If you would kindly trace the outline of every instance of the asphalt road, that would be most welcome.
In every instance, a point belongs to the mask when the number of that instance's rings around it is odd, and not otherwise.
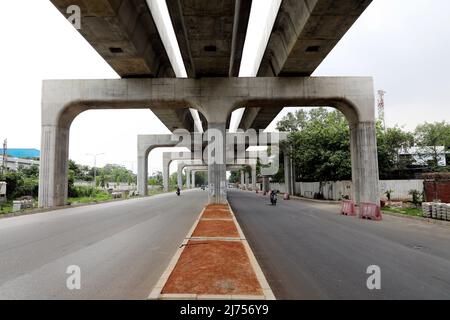
[[[404,218],[399,218],[385,215],[382,222],[367,221],[339,215],[339,206],[294,200],[286,201],[280,199],[276,207],[269,206],[269,198],[249,192],[231,191],[228,194],[230,203],[245,234],[275,294],[278,299],[450,299],[450,227],[430,224]],[[369,290],[366,284],[368,276],[367,267],[372,265],[379,265],[381,273],[381,290]]]
[[[196,191],[183,192],[179,198],[174,194],[167,194],[144,198],[66,209],[19,217],[0,219],[0,299],[145,299],[161,275],[207,201],[207,191]],[[81,290],[67,290],[66,281],[69,276],[66,272],[69,265],[78,265],[81,271]]]

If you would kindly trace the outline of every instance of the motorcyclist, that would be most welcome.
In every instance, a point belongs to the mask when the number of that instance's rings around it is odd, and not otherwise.
[[[179,186],[178,185],[176,192],[177,195],[180,196],[181,190]]]
[[[272,205],[276,205],[277,199],[277,191],[275,190],[271,190],[270,196],[270,200]]]

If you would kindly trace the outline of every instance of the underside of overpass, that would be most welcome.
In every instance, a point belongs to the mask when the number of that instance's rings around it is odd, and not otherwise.
[[[148,5],[152,0],[98,0],[94,1],[78,0],[51,0],[61,13],[68,17],[67,9],[68,5],[78,5],[81,10],[81,27],[78,31],[118,74],[121,78],[166,78],[175,77],[175,72],[164,44],[166,33],[161,36]],[[267,44],[262,46],[264,53],[257,73],[257,77],[295,77],[310,76],[370,4],[372,0],[282,0]],[[238,77],[252,4],[252,0],[167,0],[166,4],[188,78],[214,77]],[[194,127],[192,116],[187,108],[177,110],[149,106],[162,122],[172,131],[178,128],[184,128],[192,131]],[[247,108],[240,122],[239,128],[265,129],[282,109]],[[201,119],[205,126],[207,121],[201,113]]]
[[[42,169],[40,173],[40,207],[64,205],[67,197],[67,162],[70,124],[79,113],[89,109],[151,109],[169,130],[185,129],[202,133],[204,127],[208,129],[202,141],[217,141],[218,136],[226,140],[232,114],[237,108],[246,108],[237,122],[239,128],[260,130],[266,128],[284,106],[330,106],[341,110],[347,118],[351,127],[352,175],[356,188],[355,201],[378,203],[378,170],[375,133],[373,81],[368,78],[314,78],[310,76],[368,6],[372,0],[268,0],[269,9],[266,17],[255,17],[254,7],[262,2],[237,0],[101,0],[97,1],[75,0],[50,0],[66,17],[68,6],[78,5],[81,13],[79,32],[120,76],[121,80],[44,81],[42,104]],[[207,157],[215,160],[208,163],[209,189],[210,203],[224,203],[226,197],[226,142]],[[138,173],[141,189],[145,191],[148,148],[142,152],[138,141]],[[248,59],[246,47],[250,29],[260,23],[262,39]],[[244,59],[253,61],[253,70],[241,73]],[[163,145],[175,145],[170,137]]]

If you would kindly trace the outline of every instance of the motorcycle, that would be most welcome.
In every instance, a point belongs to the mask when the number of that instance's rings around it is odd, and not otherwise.
[[[272,205],[276,205],[277,201],[277,193],[274,191],[272,191],[270,195],[270,200]]]
[[[177,196],[180,196],[180,190],[179,187],[176,191]]]

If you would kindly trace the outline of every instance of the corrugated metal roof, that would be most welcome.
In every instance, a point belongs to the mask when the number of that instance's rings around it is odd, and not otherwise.
[[[40,151],[36,149],[30,149],[12,148],[8,148],[7,151],[7,155],[12,157],[21,158],[35,158],[40,157]],[[0,155],[3,154],[3,149],[0,149]]]

